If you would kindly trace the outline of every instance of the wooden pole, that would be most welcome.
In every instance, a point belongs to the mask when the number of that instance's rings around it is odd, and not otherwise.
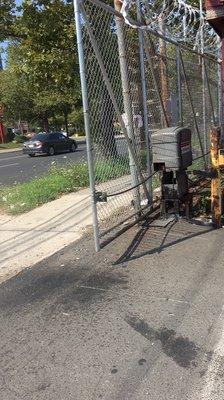
[[[166,43],[164,39],[159,39],[160,61],[159,60],[160,66],[161,85],[162,99],[165,108],[168,121],[168,125],[170,125],[171,121],[171,116],[169,110],[170,95],[169,88],[169,83],[167,65],[167,54]],[[165,27],[164,23],[163,18],[161,15],[159,18],[159,23],[160,31],[164,33],[165,31]],[[166,127],[166,122],[162,116],[162,125]]]
[[[211,158],[213,174],[211,182],[211,205],[212,221],[216,228],[221,228],[222,203],[221,179],[221,177],[219,162],[219,158],[220,142],[221,132],[220,128],[213,128],[210,133],[211,141]]]
[[[221,73],[221,118],[222,136],[222,142],[224,142],[224,38],[222,38],[222,42],[221,51],[222,56]]]

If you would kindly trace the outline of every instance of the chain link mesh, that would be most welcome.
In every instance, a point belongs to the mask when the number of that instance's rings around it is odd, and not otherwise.
[[[108,89],[90,38],[87,25],[83,18],[82,29],[87,83],[92,147],[94,166],[95,194],[99,192],[109,195],[107,202],[97,202],[97,214],[100,238],[104,233],[112,230],[133,214],[138,214],[145,207],[147,200],[142,185],[134,188],[135,184],[141,182],[140,172],[144,178],[148,176],[150,171],[146,156],[151,153],[150,143],[147,144],[145,132],[152,133],[168,124],[173,127],[182,124],[192,129],[192,146],[194,162],[194,168],[203,166],[203,156],[209,149],[209,131],[214,122],[213,113],[217,123],[219,118],[219,104],[218,63],[216,59],[204,57],[204,66],[203,58],[190,49],[183,48],[153,34],[148,32],[144,32],[144,61],[146,77],[147,107],[148,126],[144,127],[143,83],[141,79],[140,52],[138,30],[132,28],[123,22],[124,54],[126,60],[129,95],[132,118],[132,135],[131,140],[137,162],[137,172],[133,168],[127,141]],[[127,125],[124,103],[124,88],[122,84],[122,77],[115,15],[113,9],[104,8],[102,3],[90,0],[85,0],[84,7],[90,26],[96,42],[119,109],[120,114]],[[158,181],[158,176],[153,176],[153,183],[154,189]],[[122,194],[126,189],[131,189]]]

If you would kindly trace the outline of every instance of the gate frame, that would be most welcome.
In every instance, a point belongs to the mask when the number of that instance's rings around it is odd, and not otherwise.
[[[84,113],[85,126],[87,141],[87,154],[88,158],[91,198],[95,247],[96,251],[100,251],[100,239],[104,235],[99,232],[99,222],[97,212],[97,203],[100,201],[96,194],[90,122],[90,118],[88,104],[87,81],[85,73],[85,67],[83,43],[82,38],[82,32],[83,20],[94,53],[106,88],[114,108],[119,123],[125,138],[129,152],[130,166],[132,161],[135,170],[134,174],[130,168],[134,186],[127,190],[138,190],[141,184],[145,195],[148,200],[148,207],[152,199],[150,185],[146,185],[148,178],[145,179],[139,167],[137,156],[133,144],[133,138],[128,129],[132,124],[132,116],[130,106],[130,97],[128,87],[125,83],[125,68],[126,70],[125,60],[124,43],[119,47],[119,37],[118,44],[120,63],[120,69],[123,92],[123,102],[125,113],[128,114],[128,123],[126,124],[120,111],[119,106],[113,91],[109,76],[105,67],[97,41],[92,30],[90,21],[86,13],[83,0],[74,0],[78,50]],[[152,40],[148,33],[171,44],[176,46],[177,64],[176,62],[177,83],[179,106],[179,120],[182,121],[183,117],[181,81],[181,71],[182,71],[188,95],[201,153],[206,167],[206,160],[195,111],[182,54],[182,50],[185,50],[200,57],[202,68],[204,72],[203,77],[203,100],[205,95],[205,86],[207,86],[209,94],[209,99],[211,103],[213,122],[215,118],[214,110],[206,67],[206,59],[210,60],[219,66],[221,62],[203,52],[200,52],[192,49],[187,45],[179,42],[149,28],[145,32],[141,28],[141,20],[140,1],[136,0],[137,10],[137,21],[130,18],[130,22],[137,27],[139,40],[139,50],[142,94],[143,96],[144,129],[146,141],[149,150],[150,141],[149,137],[150,129],[148,122],[148,116],[146,103],[147,95],[145,71],[144,58],[149,65],[162,112],[167,126],[169,125],[166,111],[155,74],[149,50],[153,45]],[[117,10],[99,0],[88,0],[92,3],[110,13],[118,21],[123,19],[122,14]],[[148,158],[148,173],[150,170],[150,162]],[[122,67],[124,75],[122,79]],[[203,119],[205,122],[205,116],[203,113]]]

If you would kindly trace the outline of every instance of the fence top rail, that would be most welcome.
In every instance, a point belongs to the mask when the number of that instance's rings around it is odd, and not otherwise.
[[[167,42],[176,46],[178,46],[185,50],[195,54],[196,55],[209,60],[217,64],[221,64],[222,60],[217,59],[213,56],[203,53],[200,52],[191,48],[191,47],[184,43],[171,38],[165,35],[163,35],[149,27],[146,28],[148,29],[144,31],[150,33],[154,36],[163,39]],[[109,5],[100,0],[88,0],[92,3],[107,11],[115,16],[120,17],[118,18],[124,19],[123,15],[119,12]],[[129,18],[130,22],[134,25],[140,28],[141,28],[141,23],[131,18]]]

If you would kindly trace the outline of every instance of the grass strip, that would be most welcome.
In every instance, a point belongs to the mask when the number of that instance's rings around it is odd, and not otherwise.
[[[9,214],[15,215],[23,213],[37,207],[38,206],[58,198],[63,194],[77,191],[79,189],[88,187],[89,185],[88,167],[86,162],[82,162],[74,165],[68,165],[60,168],[53,166],[47,175],[37,178],[35,178],[28,182],[8,187],[2,187],[0,190],[0,208]],[[96,181],[99,183],[120,177],[128,173],[129,168],[125,158],[125,160],[121,158],[121,159],[103,161],[96,163],[95,171]]]
[[[13,142],[10,142],[6,143],[1,143],[0,146],[0,152],[1,150],[12,149],[16,149],[20,150],[21,149],[21,145],[22,144]]]

